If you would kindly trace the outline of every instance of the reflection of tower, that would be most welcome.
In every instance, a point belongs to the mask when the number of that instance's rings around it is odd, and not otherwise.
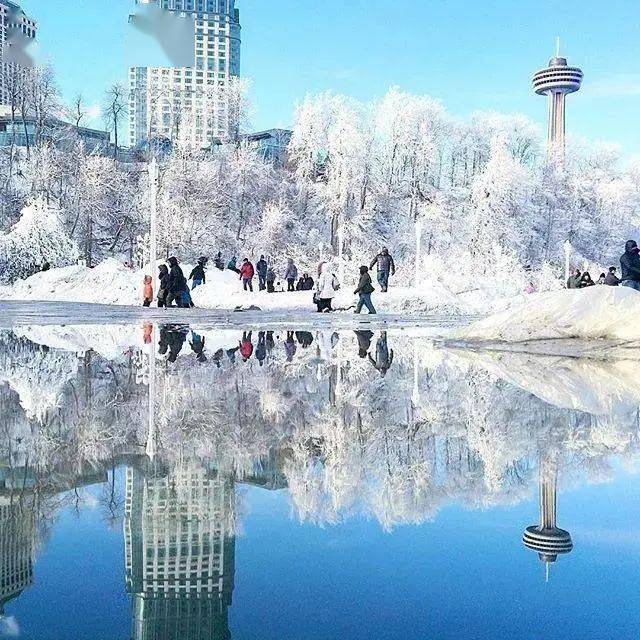
[[[156,640],[225,639],[230,638],[227,609],[231,605],[234,580],[233,482],[198,465],[184,465],[169,473],[145,476],[139,471],[128,467],[126,477],[125,543],[127,588],[133,595],[133,640]]]
[[[547,95],[549,108],[548,125],[548,148],[550,153],[557,151],[564,152],[566,118],[565,113],[565,102],[567,94],[576,92],[580,89],[584,73],[578,68],[568,66],[566,58],[559,56],[559,43],[556,56],[551,59],[548,67],[535,73],[533,80],[533,89],[539,95]]]
[[[4,605],[9,601],[19,596],[21,592],[33,583],[33,563],[35,540],[34,514],[32,509],[20,505],[5,498],[0,498],[0,615],[4,614]]]
[[[557,527],[556,518],[557,470],[555,464],[547,462],[541,462],[540,469],[540,525],[527,527],[523,536],[523,542],[528,548],[538,552],[540,560],[546,564],[548,571],[549,563],[555,562],[558,555],[570,553],[573,545],[569,532]]]

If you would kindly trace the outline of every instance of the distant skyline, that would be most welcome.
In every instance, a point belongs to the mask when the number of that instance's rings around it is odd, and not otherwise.
[[[637,3],[633,0],[613,0],[605,4],[597,0],[535,1],[515,4],[506,0],[471,4],[467,0],[431,1],[397,0],[392,6],[381,0],[351,0],[342,4],[319,3],[315,0],[282,0],[275,2],[238,0],[242,26],[242,76],[252,79],[253,129],[292,125],[295,104],[307,94],[330,90],[366,101],[382,96],[390,86],[440,99],[450,115],[464,117],[475,111],[521,112],[539,124],[543,136],[547,117],[545,100],[535,95],[530,87],[533,73],[547,64],[555,49],[555,36],[561,36],[561,54],[586,73],[582,92],[568,98],[571,115],[567,134],[619,144],[627,156],[640,154],[640,129],[636,124],[640,106],[640,71],[634,63],[640,55]],[[129,65],[166,64],[164,56],[152,39],[134,31],[126,21],[135,0],[114,0],[107,5],[93,0],[67,0],[63,3],[52,3],[48,0],[22,0],[23,9],[38,21],[38,59],[52,62],[65,100],[69,102],[79,92],[93,107],[93,126],[102,126],[97,110],[105,89],[115,81],[126,83]]]

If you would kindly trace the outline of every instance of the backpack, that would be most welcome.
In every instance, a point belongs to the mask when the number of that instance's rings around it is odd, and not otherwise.
[[[341,286],[335,274],[333,274],[332,277],[332,286],[335,291],[337,291],[339,290]]]

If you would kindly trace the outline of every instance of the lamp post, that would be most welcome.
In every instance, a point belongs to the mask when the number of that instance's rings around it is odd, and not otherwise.
[[[572,249],[570,241],[567,239],[564,244],[565,264],[565,283],[567,282],[570,276],[570,267],[571,249]]]
[[[421,248],[422,226],[422,219],[417,218],[415,222],[415,237],[416,241],[415,260],[415,279],[414,283],[415,289],[419,287],[421,267],[420,260]]]
[[[158,181],[158,167],[157,160],[154,155],[149,163],[150,213],[150,231],[149,248],[151,277],[152,277],[154,291],[157,291],[157,271],[156,267],[157,249],[157,203]]]

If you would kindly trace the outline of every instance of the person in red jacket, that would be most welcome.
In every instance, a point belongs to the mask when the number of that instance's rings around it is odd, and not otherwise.
[[[254,276],[255,272],[254,268],[252,264],[247,257],[245,258],[241,267],[240,272],[240,278],[243,283],[244,290],[253,292],[253,287],[252,280]]]

